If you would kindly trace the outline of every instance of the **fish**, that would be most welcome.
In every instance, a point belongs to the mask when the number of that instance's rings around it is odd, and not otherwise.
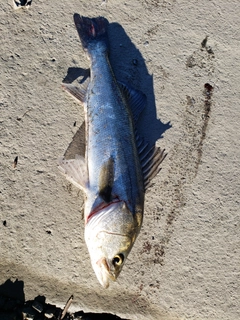
[[[83,48],[90,60],[90,78],[83,83],[76,86],[70,83],[62,83],[63,89],[83,105],[85,116],[84,127],[84,151],[69,158],[63,157],[59,160],[58,166],[62,174],[74,185],[85,193],[84,215],[85,227],[85,240],[90,256],[92,267],[100,284],[106,289],[111,282],[117,279],[141,229],[143,218],[145,192],[151,181],[160,170],[160,164],[166,156],[165,151],[158,147],[152,146],[139,135],[136,127],[139,117],[146,105],[146,96],[141,92],[122,82],[117,81],[109,60],[109,55],[108,20],[103,17],[91,18],[85,17],[75,13],[74,18],[75,25]]]

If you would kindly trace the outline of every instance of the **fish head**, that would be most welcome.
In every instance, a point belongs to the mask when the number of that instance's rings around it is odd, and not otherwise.
[[[85,229],[85,239],[91,259],[92,266],[99,281],[104,288],[108,288],[110,280],[115,281],[119,275],[122,269],[128,255],[133,245],[140,230],[142,219],[135,214],[133,215],[123,201],[120,201],[111,203],[104,208],[93,215],[87,223]]]

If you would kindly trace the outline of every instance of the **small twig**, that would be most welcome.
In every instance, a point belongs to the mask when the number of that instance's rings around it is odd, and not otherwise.
[[[68,310],[68,309],[70,306],[72,302],[74,297],[72,296],[74,295],[71,295],[66,304],[62,312],[62,314],[61,312],[58,318],[58,320],[62,320],[65,316]]]
[[[208,40],[208,36],[206,36],[201,43],[202,48],[206,48],[207,40]]]
[[[16,156],[13,163],[13,168],[15,169],[17,165],[18,161],[18,156]]]
[[[19,121],[22,120],[23,117],[30,111],[32,110],[30,109],[28,109],[28,111],[27,109],[21,117],[17,117],[18,122]]]

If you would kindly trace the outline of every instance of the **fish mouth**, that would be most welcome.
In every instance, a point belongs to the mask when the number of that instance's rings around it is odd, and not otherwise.
[[[104,258],[101,258],[96,262],[95,271],[97,278],[100,283],[104,288],[108,288],[110,280],[112,281],[116,281],[116,277],[114,273],[111,272],[109,264],[106,258],[102,257]]]

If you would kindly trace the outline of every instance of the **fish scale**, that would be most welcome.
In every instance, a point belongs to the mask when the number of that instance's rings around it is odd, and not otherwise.
[[[87,143],[87,159],[89,174],[89,185],[94,194],[98,193],[99,178],[101,169],[105,162],[112,156],[114,157],[115,181],[113,185],[113,192],[120,198],[127,203],[129,203],[129,194],[131,194],[131,198],[136,198],[136,203],[140,197],[139,192],[142,182],[142,174],[137,154],[134,136],[132,120],[126,104],[123,99],[122,95],[115,79],[108,59],[105,52],[101,50],[97,50],[91,53],[91,60],[94,61],[91,65],[91,79],[87,93],[87,103],[86,110],[88,119],[88,131],[89,143]],[[133,184],[137,188],[130,188]],[[130,210],[135,210],[131,206]]]

